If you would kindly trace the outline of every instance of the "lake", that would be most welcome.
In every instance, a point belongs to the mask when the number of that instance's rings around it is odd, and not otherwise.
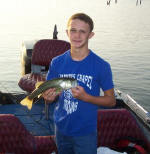
[[[118,89],[130,95],[140,104],[150,112],[150,34],[150,0],[143,0],[141,5],[136,5],[136,0],[118,0],[116,5],[115,0],[112,0],[110,5],[107,5],[107,0],[95,0],[87,2],[87,0],[78,0],[74,1],[68,0],[14,0],[12,1],[7,0],[1,1],[0,10],[0,68],[1,71],[0,76],[0,91],[14,91],[19,92],[20,90],[17,84],[21,76],[21,64],[20,62],[23,42],[29,40],[52,38],[54,25],[57,24],[58,32],[58,38],[63,39],[68,41],[65,31],[68,18],[73,14],[78,12],[82,12],[86,13],[93,18],[95,25],[94,31],[96,35],[89,41],[89,48],[96,52],[100,56],[106,60],[111,64],[115,86]]]

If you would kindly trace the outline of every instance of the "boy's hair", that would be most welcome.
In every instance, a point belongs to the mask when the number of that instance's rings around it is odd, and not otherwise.
[[[90,19],[92,18],[87,15],[83,13],[77,13],[73,15],[69,18],[68,22],[67,27],[69,26],[71,20],[78,19],[83,21],[87,23],[87,25],[88,23],[90,27],[90,31],[92,31],[94,27],[94,24],[92,19]]]

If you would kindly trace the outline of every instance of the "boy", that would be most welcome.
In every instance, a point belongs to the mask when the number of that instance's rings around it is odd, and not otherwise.
[[[66,32],[70,41],[71,49],[67,51],[63,54],[59,56],[54,58],[51,63],[50,68],[47,75],[47,81],[53,78],[64,77],[69,77],[77,79],[79,86],[70,90],[66,90],[59,95],[59,99],[56,105],[54,113],[54,119],[56,126],[56,141],[59,154],[97,154],[97,110],[99,105],[104,106],[115,106],[114,88],[111,69],[109,64],[101,58],[88,48],[88,42],[94,35],[93,29],[94,25],[92,19],[87,15],[83,13],[78,13],[71,16],[68,22],[67,28]],[[46,91],[43,96],[46,101],[50,103],[54,101],[57,96],[54,88]],[[100,96],[100,87],[104,92],[104,96]]]

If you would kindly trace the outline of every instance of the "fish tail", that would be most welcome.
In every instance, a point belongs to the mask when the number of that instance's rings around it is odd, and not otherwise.
[[[31,110],[33,102],[32,98],[31,101],[28,97],[27,95],[27,97],[23,99],[20,103],[21,105],[26,106],[27,106],[28,109]]]

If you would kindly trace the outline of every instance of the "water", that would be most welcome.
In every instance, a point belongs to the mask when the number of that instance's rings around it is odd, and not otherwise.
[[[48,38],[52,38],[54,25],[57,24],[59,33],[58,35],[59,39],[69,40],[68,39],[65,33],[67,20],[73,13],[80,12],[84,12],[91,16],[95,23],[95,36],[90,40],[89,47],[110,63],[112,68],[115,86],[119,89],[130,95],[146,109],[150,112],[150,34],[150,0],[143,0],[141,5],[136,6],[136,0],[119,0],[116,5],[115,1],[111,1],[111,6],[106,5],[107,0],[95,0],[87,2],[87,0],[78,0],[74,1],[66,0],[15,0],[11,1],[7,0],[3,1],[1,0],[0,11],[0,71],[1,69],[0,78],[0,90],[11,91],[20,91],[20,90],[17,84],[21,76],[21,70],[20,57],[22,48],[21,47],[23,41],[30,40]]]

